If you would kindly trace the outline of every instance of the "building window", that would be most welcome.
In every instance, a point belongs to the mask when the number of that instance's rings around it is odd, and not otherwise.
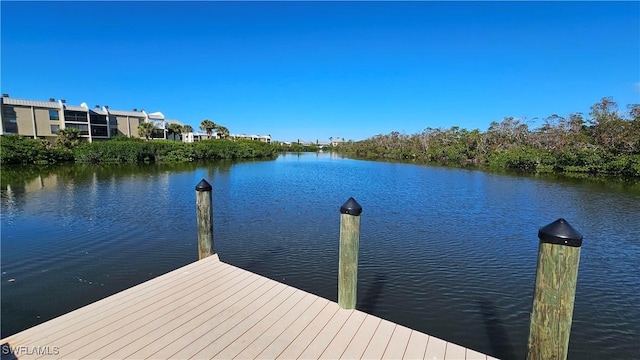
[[[17,115],[13,106],[4,106],[2,108],[2,114],[3,118],[8,119],[17,119]]]
[[[6,119],[8,120],[4,120],[4,131],[8,133],[18,133],[18,131],[17,120],[13,119]]]
[[[17,114],[12,106],[2,106],[2,119],[3,123],[4,131],[8,133],[18,133],[17,118]]]
[[[107,117],[104,115],[90,113],[90,122],[93,124],[107,124]]]
[[[59,132],[59,125],[51,125],[51,133],[54,134],[58,134]]]
[[[53,109],[49,110],[49,116],[50,120],[54,121],[58,121],[59,119],[59,114],[58,110],[54,110]]]
[[[87,122],[87,114],[86,112],[78,111],[65,110],[65,121],[76,122]]]
[[[105,126],[92,126],[91,130],[92,136],[104,136],[104,137],[108,136],[107,133],[107,127]]]
[[[66,123],[65,126],[68,128],[76,128],[80,131],[80,135],[89,135],[88,126],[89,125],[83,124],[70,124]]]
[[[153,129],[152,134],[152,138],[157,139],[164,139],[164,130],[162,129]]]

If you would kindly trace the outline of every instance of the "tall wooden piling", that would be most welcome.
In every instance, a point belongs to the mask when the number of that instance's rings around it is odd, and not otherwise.
[[[358,262],[359,243],[360,233],[360,215],[362,212],[362,207],[351,197],[344,203],[340,209],[341,217],[339,255],[338,288],[338,302],[339,306],[345,309],[355,309],[357,298],[357,284]]]
[[[195,186],[196,194],[197,222],[198,234],[198,245],[199,259],[206,258],[214,253],[213,240],[213,219],[212,196],[212,187],[204,178]]]
[[[559,219],[539,229],[538,236],[540,240],[533,303],[530,322],[530,330],[528,342],[528,360],[551,359],[562,360],[567,358],[578,271],[580,252],[583,236],[577,231],[564,219]]]

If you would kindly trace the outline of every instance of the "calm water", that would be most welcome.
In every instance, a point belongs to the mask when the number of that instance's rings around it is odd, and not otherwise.
[[[197,260],[194,186],[204,177],[213,184],[215,248],[224,261],[336,301],[340,206],[352,195],[363,207],[360,249],[359,309],[502,359],[521,359],[525,357],[538,247],[537,229],[562,217],[584,234],[569,355],[573,359],[634,359],[640,354],[640,186],[608,181],[567,180],[501,175],[469,170],[351,160],[327,154],[281,155],[276,161],[149,166],[74,166],[17,172],[2,168],[1,206],[2,338]]]

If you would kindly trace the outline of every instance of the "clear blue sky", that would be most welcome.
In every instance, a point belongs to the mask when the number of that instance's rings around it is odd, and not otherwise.
[[[330,136],[357,140],[396,130],[410,135],[429,127],[452,127],[486,130],[491,122],[509,116],[529,119],[589,111],[589,106],[605,96],[612,96],[622,107],[640,101],[640,2],[216,2],[1,2],[1,91],[15,98],[39,99],[64,98],[69,104],[108,105],[113,109],[159,111],[196,128],[205,117],[228,127],[232,133],[271,134],[275,140],[327,141]]]

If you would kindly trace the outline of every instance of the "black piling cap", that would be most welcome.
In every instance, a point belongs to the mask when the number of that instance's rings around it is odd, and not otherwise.
[[[198,191],[210,191],[212,190],[212,186],[204,179],[203,179],[196,185],[195,190]]]
[[[561,218],[539,229],[538,237],[542,243],[547,243],[571,246],[574,247],[581,247],[583,236],[576,230],[564,219]]]
[[[358,202],[352,197],[350,197],[342,206],[340,209],[340,213],[343,214],[347,214],[351,215],[358,216],[362,213],[362,208]]]

